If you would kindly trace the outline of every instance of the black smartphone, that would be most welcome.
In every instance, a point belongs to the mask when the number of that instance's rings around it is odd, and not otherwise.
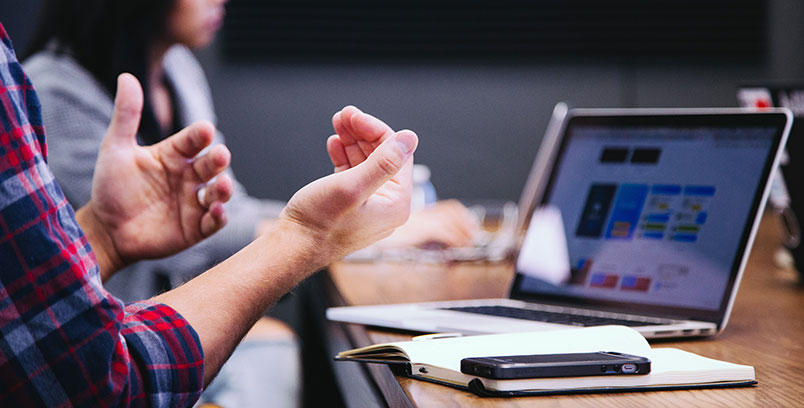
[[[649,359],[644,357],[614,352],[594,352],[590,353],[542,354],[463,358],[461,362],[461,373],[492,379],[514,379],[556,377],[579,376],[648,374],[651,369],[651,363]]]

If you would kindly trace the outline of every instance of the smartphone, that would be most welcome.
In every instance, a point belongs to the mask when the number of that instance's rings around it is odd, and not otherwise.
[[[465,358],[461,360],[461,373],[493,379],[514,379],[556,377],[580,376],[615,375],[638,375],[650,373],[651,363],[649,359],[644,357],[614,352],[594,352],[590,353],[544,354],[487,357],[479,357]]]

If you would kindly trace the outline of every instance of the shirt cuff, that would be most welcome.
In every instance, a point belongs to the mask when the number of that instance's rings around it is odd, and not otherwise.
[[[203,350],[197,333],[179,313],[167,305],[148,301],[143,301],[126,305],[121,334],[125,339],[131,354],[137,356],[135,360],[141,374],[143,390],[152,407],[177,406],[189,406],[198,399],[203,389]]]

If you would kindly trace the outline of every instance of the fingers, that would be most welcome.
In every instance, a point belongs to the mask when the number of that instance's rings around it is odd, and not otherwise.
[[[213,147],[207,153],[196,158],[192,163],[193,169],[201,182],[207,182],[225,170],[229,166],[231,159],[231,154],[226,146],[218,144]]]
[[[194,157],[212,143],[215,133],[215,127],[210,122],[204,121],[194,123],[159,143],[155,146],[160,152],[169,156],[184,159],[189,159]]]
[[[333,127],[341,140],[348,163],[353,167],[361,163],[386,139],[395,133],[387,124],[373,116],[362,112],[354,106],[347,106],[333,116]]]
[[[364,141],[368,143],[381,142],[394,134],[394,131],[385,123],[379,119],[367,113],[362,113],[358,114],[355,114],[350,117],[351,128],[356,140],[360,141]]]
[[[473,235],[470,234],[458,224],[461,222],[457,220],[443,220],[434,224],[434,229],[437,224],[437,230],[431,231],[432,236],[427,241],[429,242],[434,241],[442,243],[447,247],[463,247],[471,245],[473,242]],[[421,238],[429,237],[426,235]]]
[[[223,171],[229,166],[231,159],[231,154],[225,146],[220,144],[213,147],[205,154],[198,156],[202,151],[210,145],[214,138],[215,128],[211,123],[203,121],[193,124],[152,147],[157,150],[159,155],[167,166],[175,168],[182,168],[187,161],[193,159],[192,168],[200,182],[207,182]]]
[[[462,219],[453,219],[448,222],[445,222],[444,231],[444,240],[447,246],[452,247],[463,247],[471,245],[474,241],[474,232],[466,228],[465,221]]]
[[[197,201],[203,212],[200,222],[200,232],[203,237],[208,237],[226,225],[227,218],[224,209],[223,204],[229,201],[233,194],[234,190],[234,183],[231,177],[227,174],[221,174],[217,179],[203,188],[203,193]],[[209,177],[213,177],[225,169],[229,159],[228,151],[223,145],[218,145],[209,154],[202,156],[200,160],[193,161],[194,166],[200,163],[213,163],[218,162],[214,166],[201,165],[202,170],[195,170],[197,174],[202,173],[199,177],[203,177],[203,181],[208,181]],[[225,160],[220,159],[216,152],[225,152]]]
[[[364,155],[369,156],[379,144],[387,138],[392,136],[395,132],[386,124],[375,117],[365,113],[352,115],[350,119],[351,127],[355,136],[357,145]]]
[[[350,117],[356,112],[360,112],[355,106],[346,106],[341,111],[334,113],[332,120],[333,128],[335,131],[341,138],[344,144],[347,145],[355,143],[355,140],[352,134],[351,127],[351,121]]]
[[[199,228],[202,237],[207,237],[222,228],[226,223],[227,218],[222,204],[230,199],[234,191],[233,182],[230,176],[224,174],[204,188],[203,193],[197,192],[199,184],[206,183],[222,173],[230,164],[231,154],[225,146],[220,144],[210,148],[208,152],[199,154],[212,143],[215,133],[215,128],[210,122],[202,121],[193,124],[155,145],[146,148],[155,150],[163,166],[175,175],[182,177],[185,184],[183,203],[193,209],[190,213],[200,216],[200,224],[198,218],[187,219],[190,228]]]
[[[118,76],[113,116],[104,140],[106,143],[119,144],[136,144],[136,136],[139,126],[143,103],[143,92],[139,82],[133,75],[125,73]]]
[[[327,141],[327,150],[334,167],[336,173],[347,169],[351,167],[349,163],[343,143],[338,135],[331,135]]]
[[[208,185],[204,188],[204,193],[200,202],[198,203],[205,208],[211,208],[217,202],[224,203],[229,201],[234,191],[234,182],[228,174],[223,174],[212,183]]]
[[[442,201],[436,204],[445,207],[445,217],[450,224],[454,226],[456,233],[460,238],[464,244],[468,245],[481,230],[480,226],[476,218],[463,204],[456,200],[451,199]]]
[[[213,234],[225,226],[227,221],[227,217],[224,210],[222,202],[215,202],[210,206],[209,210],[202,215],[201,219],[200,230],[203,237],[207,237]]]
[[[405,227],[409,236],[407,238],[411,245],[421,246],[435,241],[448,247],[462,247],[471,245],[474,241],[476,235],[479,231],[479,227],[474,217],[465,206],[456,200],[444,200],[436,203],[432,206],[413,213]]]
[[[396,133],[393,137],[389,138],[376,149],[365,162],[354,168],[356,176],[355,184],[361,187],[365,199],[372,194],[382,185],[393,178],[410,160],[418,144],[418,138],[416,134],[408,129]]]
[[[223,204],[229,200],[233,194],[234,188],[233,181],[229,175],[223,174],[212,183],[205,187],[203,196],[198,201],[199,206],[206,211],[201,215],[200,226],[200,230],[202,237],[207,237],[215,233],[226,225],[227,219]]]
[[[462,247],[468,246],[471,242],[471,240],[469,240],[453,227],[448,226],[438,234],[433,240],[440,243],[444,246],[449,248]]]
[[[360,110],[353,106],[347,106],[333,116],[333,128],[340,138],[346,155],[348,164],[353,167],[364,161],[368,155],[364,153],[362,149],[357,144],[357,139],[351,126],[351,117],[356,114],[361,114]]]

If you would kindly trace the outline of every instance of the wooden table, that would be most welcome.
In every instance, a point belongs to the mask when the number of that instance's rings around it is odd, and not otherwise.
[[[347,406],[372,406],[377,405],[431,407],[496,406],[602,407],[751,406],[804,406],[804,288],[798,284],[794,272],[774,266],[773,255],[779,245],[776,218],[766,217],[763,221],[738,293],[730,321],[724,333],[713,338],[691,340],[653,342],[660,346],[675,347],[717,359],[754,366],[759,386],[745,388],[680,391],[644,392],[495,399],[477,397],[470,393],[414,379],[394,376],[386,365],[338,362],[333,367]],[[512,278],[513,271],[511,265],[474,263],[464,264],[341,263],[331,267],[329,296],[337,303],[351,305],[493,297],[503,296]],[[411,334],[367,328],[357,325],[330,322],[330,333],[337,341],[331,343],[331,352],[375,343],[410,339]]]

